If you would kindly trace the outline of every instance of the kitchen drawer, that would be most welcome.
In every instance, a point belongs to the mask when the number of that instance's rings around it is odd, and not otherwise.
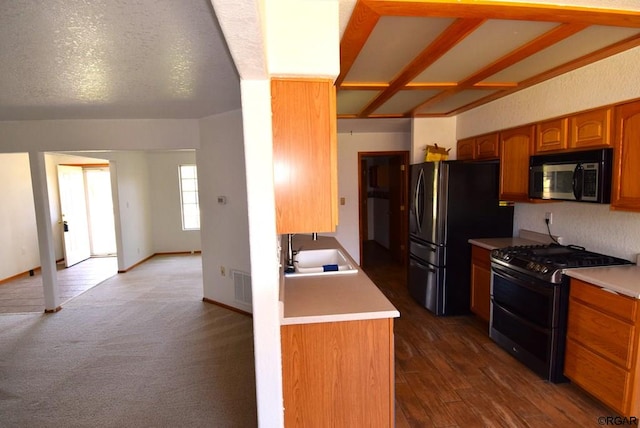
[[[622,320],[615,318],[583,304],[572,298],[569,304],[568,337],[586,346],[591,350],[626,369],[631,369],[634,346],[633,341],[635,335],[635,327]]]
[[[624,415],[627,402],[628,390],[631,386],[632,374],[590,351],[571,339],[567,339],[566,348],[564,373],[572,381],[615,410]]]
[[[621,318],[635,324],[638,308],[638,300],[625,296],[612,293],[574,278],[571,278],[571,289],[570,294],[572,298],[579,300],[590,306],[596,308],[617,318]]]

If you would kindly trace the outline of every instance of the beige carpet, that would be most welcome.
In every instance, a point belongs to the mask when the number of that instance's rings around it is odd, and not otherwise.
[[[58,426],[63,427],[252,427],[257,425],[253,355],[252,322],[250,318],[202,301],[201,257],[197,256],[157,256],[132,271],[111,278],[69,302],[57,314],[0,314],[0,427]]]

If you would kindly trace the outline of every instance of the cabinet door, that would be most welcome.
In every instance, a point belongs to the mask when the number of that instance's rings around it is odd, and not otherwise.
[[[611,145],[611,122],[612,108],[606,108],[582,113],[574,115],[569,118],[569,147],[577,149],[588,148],[607,147]]]
[[[290,233],[330,232],[335,230],[337,208],[337,186],[335,90],[330,80],[300,79],[273,79],[271,86],[272,95],[273,151],[277,233]]]
[[[457,146],[457,154],[456,156],[457,160],[469,160],[474,159],[475,155],[475,138],[469,138],[458,141]]]
[[[565,118],[542,122],[537,125],[537,135],[535,147],[535,154],[545,152],[562,150],[567,148],[567,119]]]
[[[471,311],[477,315],[482,319],[488,322],[490,318],[490,283],[491,279],[490,262],[490,254],[489,250],[473,245],[472,250],[471,281]]]
[[[476,154],[475,159],[497,159],[499,156],[499,137],[498,133],[493,133],[485,135],[476,138],[475,141]]]
[[[569,337],[566,342],[565,362],[564,373],[574,383],[578,385],[616,411],[625,414],[628,407],[628,398],[625,393],[632,385],[632,378],[629,372],[616,365],[573,340]]]
[[[282,373],[283,381],[284,417],[286,427],[392,427],[394,416],[394,380],[393,319],[375,319],[368,320],[291,325],[281,326]]]
[[[621,210],[640,211],[640,187],[638,178],[640,169],[640,101],[634,102],[617,106],[615,110],[615,123],[613,180],[611,208]]]
[[[534,135],[534,125],[531,125],[504,131],[500,133],[500,199],[511,201],[528,201],[529,158],[532,151],[532,147]]]

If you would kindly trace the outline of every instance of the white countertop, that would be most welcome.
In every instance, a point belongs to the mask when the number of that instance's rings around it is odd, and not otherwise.
[[[612,291],[638,299],[640,299],[640,266],[634,265],[624,266],[594,267],[584,268],[566,269],[562,272],[570,277],[576,278],[581,280]],[[529,245],[540,244],[544,238],[549,239],[542,234],[530,231],[522,230],[519,237],[503,238],[489,238],[469,239],[469,243],[490,250],[516,245]],[[560,236],[556,238],[561,240]]]
[[[490,238],[473,238],[468,240],[468,242],[474,245],[490,250],[512,246],[527,245],[548,244],[554,241],[548,236],[548,234],[521,229],[518,237]],[[563,238],[559,236],[553,236],[557,241],[562,242]]]
[[[378,288],[358,266],[358,272],[349,274],[302,277],[287,277],[282,275],[281,281],[282,285],[280,293],[281,307],[281,325],[301,324],[387,318],[393,318],[401,316],[399,312]],[[315,249],[338,248],[355,264],[348,254],[333,237],[319,236],[317,241],[313,241],[310,235],[295,235],[293,239],[295,249]],[[283,241],[282,249],[286,252],[286,241]]]
[[[540,242],[522,238],[516,237],[507,237],[503,238],[487,238],[469,239],[468,242],[473,245],[474,245],[490,250],[512,246],[523,245],[532,245],[539,244]]]
[[[634,265],[626,266],[593,267],[574,269],[566,269],[562,272],[569,276],[612,291],[638,299],[640,299],[640,266]]]

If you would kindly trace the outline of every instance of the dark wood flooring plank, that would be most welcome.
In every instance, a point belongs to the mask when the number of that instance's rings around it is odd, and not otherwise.
[[[370,242],[365,245],[363,269],[398,309],[401,315],[395,322],[396,427],[532,427],[598,426],[597,417],[615,414],[571,383],[552,384],[543,380],[495,344],[488,336],[488,324],[472,316],[436,317],[420,306],[408,295],[406,281],[407,268],[390,261],[387,252],[379,245]]]

